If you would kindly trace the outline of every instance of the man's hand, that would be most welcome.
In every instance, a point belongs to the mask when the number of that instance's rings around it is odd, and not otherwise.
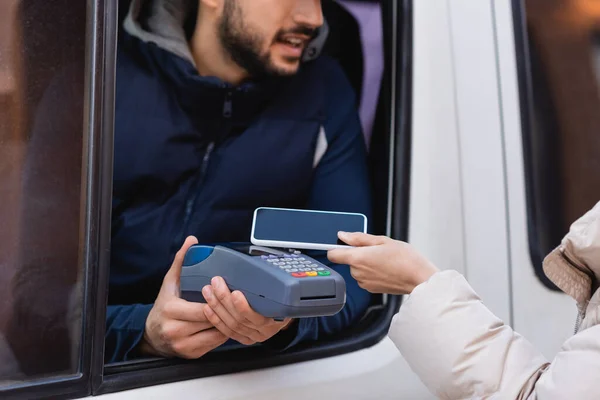
[[[203,295],[207,302],[209,307],[204,307],[204,314],[209,321],[224,335],[233,339],[244,345],[252,345],[256,343],[261,343],[271,338],[281,330],[286,328],[290,324],[291,320],[287,319],[282,322],[277,322],[272,319],[264,317],[252,310],[245,297],[242,293],[238,291],[230,292],[224,280],[220,277],[216,277],[212,279],[211,284],[204,287],[202,291]]]
[[[189,236],[182,247],[176,255],[172,265],[165,277],[158,296],[152,308],[146,321],[144,337],[140,347],[142,353],[166,357],[177,357],[189,359],[196,359],[226,342],[228,338],[211,324],[205,315],[206,304],[187,302],[179,297],[180,277],[183,262],[186,252],[192,245],[197,244],[197,239]]]
[[[372,293],[409,294],[415,287],[429,279],[429,278],[439,270],[427,259],[420,254],[409,244],[383,236],[375,236],[362,233],[339,233],[339,238],[354,248],[335,249],[328,252],[328,259],[334,263],[350,265],[351,274],[361,287]]]

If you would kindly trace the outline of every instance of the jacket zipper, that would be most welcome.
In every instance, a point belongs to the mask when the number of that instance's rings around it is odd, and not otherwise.
[[[202,162],[199,174],[196,182],[193,187],[192,196],[187,200],[186,205],[183,223],[183,227],[177,244],[178,248],[182,245],[185,236],[188,229],[191,217],[196,201],[199,196],[200,188],[205,179],[208,167],[212,153],[215,147],[215,142],[210,142],[205,152]]]
[[[585,308],[578,305],[577,307],[578,313],[575,326],[574,333],[575,334],[577,334],[578,333],[584,318],[585,318]]]
[[[574,330],[574,334],[577,334],[579,331],[582,323],[586,315],[586,305],[577,304],[577,310],[578,312]],[[587,272],[575,261],[573,257],[572,258],[566,249],[562,253],[563,258],[574,268],[578,269],[578,270],[587,274]]]
[[[228,118],[232,117],[232,93],[231,91],[227,91],[225,99],[223,106],[223,117]]]
[[[176,246],[177,249],[182,245],[185,235],[188,230],[191,217],[197,200],[199,196],[200,189],[206,177],[207,171],[211,156],[215,147],[215,141],[211,141],[207,147],[202,162],[198,178],[193,188],[192,195],[187,201],[185,211],[182,231]],[[232,91],[227,91],[224,102],[222,114],[224,118],[229,119],[232,115]]]

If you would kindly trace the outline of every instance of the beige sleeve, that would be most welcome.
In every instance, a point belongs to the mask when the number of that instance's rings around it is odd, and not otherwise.
[[[445,271],[436,274],[427,282],[417,287],[400,308],[400,312],[393,319],[389,335],[411,367],[431,392],[443,399],[499,398],[506,399],[526,399],[535,397],[533,391],[536,381],[547,366],[547,361],[531,344],[496,317],[481,301],[462,275],[454,271]]]
[[[579,333],[566,341],[548,369],[540,378],[535,385],[536,398],[541,400],[568,399],[587,400],[600,399],[600,325],[596,325]]]

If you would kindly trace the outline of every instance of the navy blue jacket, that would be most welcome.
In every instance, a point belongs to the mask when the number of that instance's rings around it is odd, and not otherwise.
[[[119,48],[117,67],[113,218],[109,302],[106,337],[106,361],[111,362],[126,360],[136,356],[134,349],[143,336],[145,321],[176,252],[187,235],[195,235],[200,243],[249,242],[252,214],[255,208],[262,206],[331,210],[371,214],[370,185],[368,179],[365,145],[360,126],[353,92],[341,69],[333,60],[323,56],[302,66],[298,74],[290,78],[271,79],[234,88],[215,78],[200,77],[191,63],[155,45],[124,33]],[[347,281],[347,304],[341,312],[331,317],[301,319],[281,348],[287,348],[301,341],[314,340],[347,328],[363,314],[369,303],[369,294],[360,288],[350,275],[347,266],[335,266]],[[323,129],[327,138],[328,150],[315,168],[313,164],[319,133]]]

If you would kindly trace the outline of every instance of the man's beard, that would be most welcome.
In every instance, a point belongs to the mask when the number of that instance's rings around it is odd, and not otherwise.
[[[261,49],[264,42],[264,38],[245,25],[243,21],[242,10],[237,5],[235,0],[225,0],[223,14],[218,30],[219,38],[224,48],[232,60],[247,72],[254,79],[260,79],[268,77],[282,77],[294,75],[297,72],[288,70],[273,65],[270,52],[262,53]],[[303,28],[294,31],[314,36],[314,30]],[[279,36],[283,35],[283,31],[277,35]]]

